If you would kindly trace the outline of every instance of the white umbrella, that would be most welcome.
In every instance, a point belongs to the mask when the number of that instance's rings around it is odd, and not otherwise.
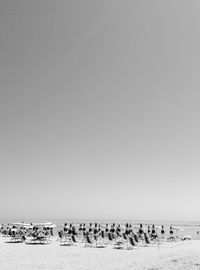
[[[15,228],[11,228],[11,231],[17,231],[19,229]]]
[[[184,229],[182,227],[178,226],[172,226],[172,229],[176,231],[176,236],[178,239],[179,235],[179,231],[183,231]]]
[[[38,223],[33,223],[33,226],[39,226],[44,227],[48,227],[52,228],[57,227],[56,225],[50,222],[42,222]]]
[[[30,225],[30,224],[22,222],[14,222],[16,223],[12,223],[12,225],[17,226],[25,227],[29,227]]]
[[[47,227],[52,228],[54,228],[58,226],[55,224],[50,224],[52,225],[48,225]]]
[[[172,226],[172,229],[175,230],[180,231],[178,230],[182,231],[185,230],[181,227],[177,226]]]
[[[140,229],[140,225],[134,225],[135,230],[136,229]],[[146,227],[142,226],[142,229],[145,230],[146,230]]]
[[[192,236],[190,235],[186,235],[182,237],[182,240],[192,240]]]

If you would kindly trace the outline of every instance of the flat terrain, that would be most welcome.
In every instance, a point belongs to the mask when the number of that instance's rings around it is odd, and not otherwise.
[[[50,245],[29,245],[17,243],[16,244],[6,243],[4,238],[0,238],[0,270],[35,270],[41,269],[45,270],[56,269],[85,269],[90,270],[101,269],[138,269],[155,270],[164,269],[168,270],[173,269],[189,269],[200,269],[200,240],[193,240],[186,242],[167,243],[163,244],[159,247],[155,246],[147,247],[142,247],[132,250],[117,250],[110,246],[102,249],[94,248],[86,248],[82,245],[69,247],[65,246],[60,246],[56,239]]]

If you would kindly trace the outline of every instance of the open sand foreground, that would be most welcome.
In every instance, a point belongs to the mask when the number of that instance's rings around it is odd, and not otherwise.
[[[148,270],[171,269],[200,269],[200,240],[193,240],[186,242],[167,243],[163,244],[159,247],[140,247],[134,250],[117,250],[110,246],[102,249],[79,246],[61,246],[56,241],[48,245],[28,245],[21,243],[16,244],[8,243],[4,243],[4,239],[0,237],[0,270],[19,270],[58,269],[86,269],[90,270],[101,269],[137,269],[139,270],[144,269]]]

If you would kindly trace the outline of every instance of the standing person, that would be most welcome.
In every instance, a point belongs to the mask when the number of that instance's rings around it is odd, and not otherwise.
[[[133,225],[129,224],[129,234],[132,234],[133,232],[132,226]]]
[[[143,242],[144,237],[143,239],[144,236],[144,233],[143,226],[141,223],[138,231],[138,236]]]
[[[99,224],[98,228],[98,232],[100,235],[101,229],[101,224]]]
[[[162,224],[161,229],[161,238],[163,241],[164,243],[165,235],[164,237],[165,233],[164,226]]]
[[[110,229],[110,234],[111,232],[113,239],[115,236],[115,224],[114,222]]]
[[[144,233],[143,226],[144,225],[140,224],[140,227],[138,232],[141,237]]]
[[[67,223],[65,223],[64,226],[63,230],[65,234],[67,234],[68,228]]]
[[[171,236],[173,237],[173,233],[174,234],[172,226],[170,226],[170,233],[169,231],[170,235]]]
[[[82,230],[82,222],[79,226],[78,232],[79,231],[81,234]]]
[[[83,235],[84,238],[86,234],[86,226],[84,222],[82,229]]]
[[[161,231],[161,235],[164,236],[165,232],[164,227],[162,224]]]
[[[84,222],[82,230],[84,233],[86,230],[86,226]]]
[[[98,238],[98,230],[97,223],[95,223],[94,230],[93,231],[93,235],[96,242]]]
[[[152,225],[152,232],[150,233],[155,234],[156,234],[155,227],[156,226]]]
[[[71,235],[72,231],[72,224],[70,222],[69,228],[67,234],[70,235]]]
[[[75,226],[73,225],[71,230],[71,234],[75,236],[76,235],[77,235]]]
[[[92,232],[92,223],[90,223],[89,230],[89,234],[93,233]]]
[[[121,236],[121,230],[120,225],[119,223],[116,229],[116,231],[117,237]]]
[[[155,227],[156,226],[152,225],[151,238],[154,239],[157,237],[157,233],[156,232]]]
[[[128,235],[129,235],[130,231],[129,230],[129,226],[128,222],[125,226],[125,234]]]
[[[94,235],[97,235],[98,232],[97,223],[95,223],[95,226],[93,231]]]

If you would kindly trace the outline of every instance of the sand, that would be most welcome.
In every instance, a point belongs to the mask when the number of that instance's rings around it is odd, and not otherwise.
[[[168,269],[166,270],[175,269],[200,269],[200,240],[193,240],[185,242],[167,243],[164,244],[159,247],[140,247],[135,250],[119,250],[113,249],[113,246],[109,246],[103,249],[85,247],[81,246],[60,246],[59,242],[55,241],[48,245],[27,245],[23,243],[14,244],[10,243],[4,243],[4,239],[0,237],[0,269],[3,270],[30,270],[47,269],[86,269],[90,270],[101,269],[132,269],[139,270],[144,269],[149,270]]]

